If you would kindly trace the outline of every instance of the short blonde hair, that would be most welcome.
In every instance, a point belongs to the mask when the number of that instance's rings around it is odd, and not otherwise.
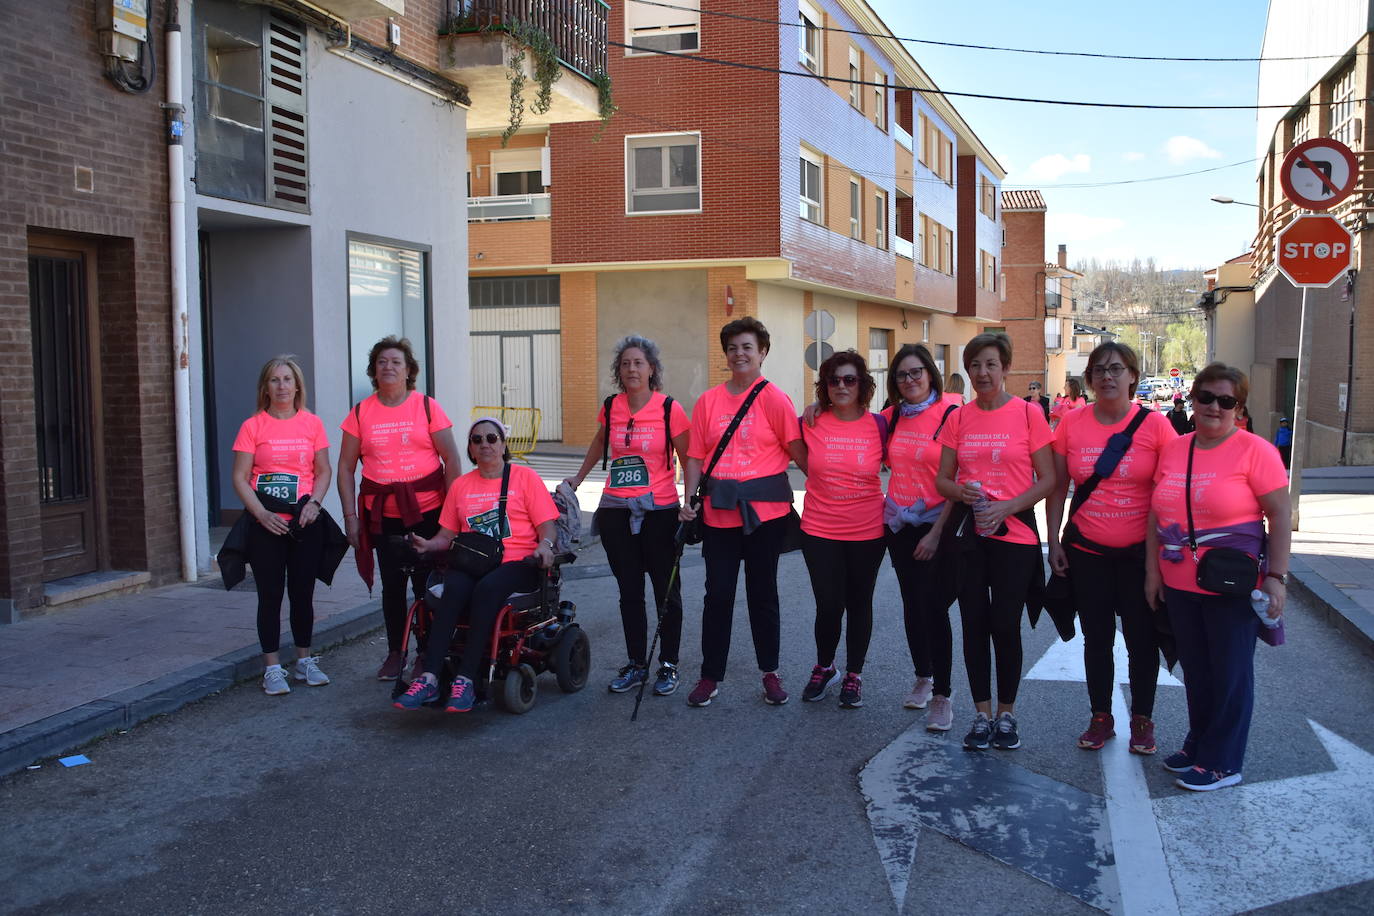
[[[270,377],[279,366],[285,366],[291,370],[296,383],[296,390],[293,407],[298,411],[304,408],[306,399],[305,383],[302,370],[293,354],[281,354],[270,359],[265,363],[259,375],[257,394],[257,411],[262,412],[267,410],[271,403],[271,398],[268,384]]]

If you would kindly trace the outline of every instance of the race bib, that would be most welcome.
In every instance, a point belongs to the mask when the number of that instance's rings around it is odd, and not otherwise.
[[[510,536],[509,518],[501,519],[499,508],[494,508],[486,512],[466,518],[467,524],[469,529],[503,541]],[[498,530],[498,524],[501,520],[505,522]]]
[[[648,487],[650,483],[649,473],[643,457],[635,455],[617,458],[611,462],[608,479],[610,488],[635,488]]]
[[[258,492],[292,504],[298,502],[298,491],[299,479],[297,475],[285,473],[263,473],[258,476],[255,489]]]

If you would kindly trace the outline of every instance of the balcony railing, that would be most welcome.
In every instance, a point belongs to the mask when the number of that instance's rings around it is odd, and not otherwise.
[[[476,197],[468,198],[467,206],[468,222],[493,222],[544,219],[549,219],[551,212],[551,194],[540,194]]]
[[[560,62],[589,79],[607,69],[607,28],[609,5],[603,0],[457,0],[455,12],[445,30],[450,33],[458,33],[506,29],[519,22],[539,28],[549,36],[557,51]]]
[[[915,257],[915,250],[914,241],[902,238],[899,236],[894,236],[893,241],[893,252],[898,255],[914,261]]]
[[[914,151],[914,143],[913,136],[899,124],[893,123],[893,133],[897,141],[908,151]]]

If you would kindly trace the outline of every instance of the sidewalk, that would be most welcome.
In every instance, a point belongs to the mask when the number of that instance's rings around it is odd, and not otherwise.
[[[1295,590],[1312,599],[1314,605],[1326,613],[1328,621],[1369,652],[1374,652],[1374,467],[1335,467],[1304,469],[1299,531],[1293,533],[1291,570],[1296,581]]]

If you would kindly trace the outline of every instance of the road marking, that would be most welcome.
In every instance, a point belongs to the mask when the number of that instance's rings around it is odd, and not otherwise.
[[[1027,675],[1026,679],[1039,680],[1085,682],[1083,651],[1083,638],[1081,632],[1066,642],[1056,639]],[[1128,671],[1128,658],[1122,634],[1117,629],[1113,649],[1114,671],[1119,683],[1125,681]],[[1165,686],[1183,686],[1178,679],[1161,667],[1157,684]]]

